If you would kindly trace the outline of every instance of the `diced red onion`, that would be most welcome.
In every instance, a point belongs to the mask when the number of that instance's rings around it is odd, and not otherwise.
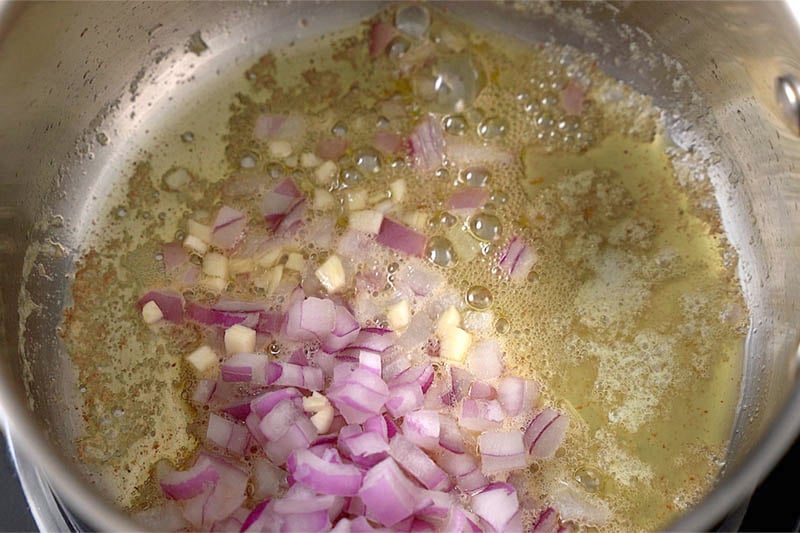
[[[174,471],[162,476],[160,480],[160,485],[166,497],[177,500],[184,500],[192,498],[204,492],[208,486],[213,486],[219,481],[220,477],[219,473],[214,467],[213,463],[206,457],[199,457],[193,466],[189,469],[185,471]]]
[[[388,45],[398,34],[397,30],[393,25],[383,22],[376,22],[371,26],[369,34],[369,52],[371,57],[376,57],[382,54]]]
[[[309,365],[309,361],[304,348],[298,348],[292,352],[290,356],[288,361],[289,363],[304,367]]]
[[[464,442],[464,438],[455,419],[448,415],[444,414],[439,414],[440,422],[439,445],[446,450],[458,454],[463,454],[466,450]]]
[[[336,318],[336,306],[332,300],[313,297],[308,297],[303,300],[292,304],[288,309],[285,333],[290,340],[309,340],[329,337],[334,329]]]
[[[283,437],[291,426],[300,419],[305,417],[301,409],[290,399],[284,399],[279,402],[263,417],[259,427],[263,435],[270,441],[275,441]]]
[[[434,374],[432,365],[429,363],[412,367],[411,367],[394,377],[391,381],[390,385],[398,385],[411,383],[415,383],[419,385],[423,393],[427,392],[434,379]]]
[[[186,316],[190,319],[202,324],[210,326],[219,326],[225,328],[238,324],[244,325],[248,327],[252,327],[256,325],[259,319],[259,314],[256,312],[232,312],[213,309],[194,302],[186,302]]]
[[[538,258],[536,254],[529,245],[524,242],[522,238],[514,235],[511,239],[500,253],[499,267],[514,281],[521,281],[525,279],[533,267]]]
[[[237,466],[220,457],[202,453],[198,459],[207,458],[211,463],[219,476],[218,482],[193,498],[183,501],[183,516],[196,527],[209,528],[213,523],[224,519],[233,513],[244,501],[246,497],[245,491],[248,483],[248,475]]]
[[[268,360],[264,355],[248,353],[238,353],[225,360],[221,365],[221,376],[223,381],[232,382],[249,382],[257,384],[267,384],[266,372],[268,364]]]
[[[285,317],[283,314],[270,312],[261,312],[259,315],[258,321],[255,328],[258,333],[267,334],[272,334],[281,331],[284,324]]]
[[[241,529],[243,524],[249,516],[250,512],[249,510],[241,507],[234,511],[231,515],[224,519],[213,523],[210,529],[213,533],[232,532],[239,532]]]
[[[221,297],[218,301],[211,305],[211,309],[219,311],[238,313],[259,313],[267,311],[263,303],[232,299],[225,297]]]
[[[411,153],[415,166],[419,171],[428,172],[440,167],[443,163],[443,159],[445,148],[445,142],[442,127],[439,121],[432,116],[429,116],[415,128],[410,137],[409,142]]]
[[[533,408],[533,406],[538,396],[538,387],[535,382],[517,377],[511,376],[502,378],[498,383],[497,390],[497,398],[503,407],[507,415],[511,417],[516,416]]]
[[[404,145],[403,139],[401,136],[391,132],[381,131],[377,131],[374,136],[372,142],[373,146],[385,154],[393,154],[402,150]]]
[[[489,198],[489,191],[483,187],[461,187],[453,192],[450,196],[446,205],[448,210],[452,211],[458,214],[470,214],[484,205]]]
[[[346,347],[355,341],[358,336],[360,330],[360,326],[348,309],[341,305],[336,305],[334,326],[331,334],[321,338],[321,348],[325,351],[331,353],[339,351]]]
[[[387,217],[384,217],[376,241],[383,246],[414,256],[422,257],[424,255],[427,239],[423,234],[416,231]]]
[[[276,496],[286,484],[286,472],[282,469],[276,466],[264,458],[257,457],[253,459],[253,472],[254,492],[253,497],[257,499],[262,499]]]
[[[244,425],[234,423],[216,414],[211,413],[207,427],[206,439],[211,442],[224,449],[231,454],[235,456],[242,456],[247,449],[249,442],[249,433],[247,429]]]
[[[340,431],[339,440],[339,446],[343,451],[355,464],[365,467],[371,467],[387,457],[389,446],[387,441],[382,435],[375,433],[366,431],[362,431],[356,426],[347,426]],[[349,428],[353,428],[349,431],[344,430]]]
[[[198,381],[194,389],[191,400],[194,403],[200,405],[208,405],[217,387],[217,381],[204,379]]]
[[[547,459],[553,456],[562,443],[569,425],[569,418],[564,414],[559,413],[553,409],[547,408],[538,414],[531,422],[524,434],[524,443],[526,448],[531,456],[537,459]]]
[[[414,444],[426,450],[434,451],[438,449],[440,433],[440,416],[438,411],[424,410],[418,410],[406,414],[403,419],[402,430],[405,437]]]
[[[474,381],[470,387],[469,397],[473,399],[477,399],[490,400],[496,398],[497,390],[489,384],[483,381]]]
[[[173,241],[163,245],[162,252],[165,269],[168,274],[173,274],[189,263],[189,255],[183,247],[182,243],[179,241]]]
[[[225,250],[233,248],[241,238],[246,226],[246,219],[243,213],[228,206],[222,206],[217,215],[212,228],[211,243],[212,245]]]
[[[352,465],[335,463],[323,460],[307,450],[297,450],[287,459],[287,470],[295,480],[320,493],[341,496],[353,496],[357,494],[362,482],[362,475],[358,468]]]
[[[464,453],[458,454],[443,450],[437,459],[438,463],[455,481],[457,486],[463,491],[468,493],[483,488],[488,484],[488,480],[481,471],[478,460],[472,455],[468,453]]]
[[[265,511],[270,501],[267,499],[256,505],[242,524],[240,530],[242,533],[249,532],[255,532],[265,530],[270,524],[267,520],[271,513]]]
[[[337,379],[336,373],[327,395],[329,399],[349,423],[362,423],[370,417],[380,413],[386,401],[389,397],[389,389],[385,382],[367,370],[356,368],[349,376]]]
[[[412,515],[415,511],[417,487],[410,481],[406,477],[392,458],[387,458],[370,469],[366,474],[358,494],[365,506],[367,518],[387,527],[391,527]]]
[[[244,421],[248,416],[251,412],[250,399],[246,400],[243,400],[231,405],[222,408],[222,412],[226,413],[234,419]]]
[[[388,443],[388,438],[389,440],[387,421],[383,416],[377,415],[366,420],[363,425],[365,431],[376,434],[382,437],[383,440]]]
[[[371,372],[377,376],[381,376],[382,365],[381,360],[381,354],[365,350],[359,350],[359,366]]]
[[[137,309],[141,312],[144,305],[151,301],[155,302],[161,311],[165,320],[175,323],[182,323],[184,315],[184,298],[179,292],[166,289],[164,290],[156,290],[150,291],[140,298],[137,303]]]
[[[519,505],[515,489],[507,483],[493,483],[485,488],[480,492],[472,496],[471,505],[473,512],[497,532],[506,531],[509,524],[515,517],[519,509]]]
[[[362,328],[355,340],[348,348],[356,350],[367,350],[377,353],[381,353],[394,344],[396,337],[391,330],[382,328]]]
[[[307,210],[307,205],[304,198],[292,207],[280,221],[275,229],[275,233],[281,235],[289,235],[296,231],[304,221]]]
[[[379,530],[373,528],[364,516],[355,516],[357,517],[352,519],[344,518],[339,520],[331,531],[331,533],[371,533]],[[349,512],[349,514],[356,514],[364,511],[358,510],[360,511]],[[357,498],[351,498],[351,501],[361,501]],[[363,508],[363,503],[360,504]]]
[[[393,417],[401,417],[410,412],[422,407],[424,399],[422,391],[420,387],[417,383],[405,383],[397,385],[392,385],[389,389],[389,398],[386,402],[386,409]]]
[[[281,369],[279,376],[273,384],[277,386],[283,386],[294,387],[314,391],[319,391],[323,389],[324,385],[324,378],[322,370],[319,368],[307,366],[302,366],[290,363],[273,363],[269,363]]]
[[[557,511],[551,507],[548,507],[540,513],[533,527],[533,533],[555,533],[558,531],[560,524],[559,516]]]
[[[481,400],[465,399],[462,403],[461,409],[459,413],[459,423],[462,427],[472,431],[485,431],[499,428],[505,417],[501,405],[495,400]]]
[[[503,356],[501,347],[499,343],[496,339],[484,339],[474,344],[471,349],[467,361],[467,365],[470,371],[479,379],[493,379],[498,377],[502,374],[503,368]]]
[[[568,116],[577,116],[582,113],[585,95],[585,90],[580,83],[571,79],[561,93],[560,102],[562,108]]]
[[[300,409],[303,396],[297,389],[288,387],[273,391],[267,392],[259,396],[251,401],[251,409],[260,419],[265,416],[280,402],[286,400],[291,400]]]
[[[478,526],[479,519],[470,513],[469,513],[460,507],[453,507],[449,519],[443,527],[442,530],[451,533],[483,533],[482,529]]]
[[[402,435],[398,434],[390,440],[390,456],[406,471],[426,488],[436,490],[446,490],[450,488],[450,481],[446,473],[423,451]]]
[[[468,371],[459,367],[451,366],[450,369],[450,373],[452,381],[452,391],[454,403],[459,401],[468,396],[471,386],[475,379],[473,375]]]
[[[262,448],[266,447],[269,443],[266,438],[259,429],[259,425],[261,421],[261,419],[255,412],[251,411],[251,413],[247,416],[245,420],[245,424],[249,431],[251,435],[255,440]]]
[[[257,117],[254,127],[253,137],[258,140],[264,141],[276,137],[287,118],[285,115],[266,114],[262,114]]]
[[[347,147],[347,141],[341,137],[330,137],[319,141],[316,147],[315,154],[321,159],[325,160],[338,161],[344,153]]]
[[[478,438],[478,443],[482,464],[482,472],[487,475],[491,475],[501,472],[523,468],[527,467],[526,452],[522,432],[518,430],[511,431],[490,431],[482,433]]]
[[[267,443],[264,447],[265,451],[272,462],[278,465],[284,464],[291,453],[296,450],[309,447],[316,439],[317,435],[316,429],[309,419],[304,416],[299,416],[294,422],[278,440]],[[258,427],[263,433],[264,426],[263,421]]]
[[[280,225],[291,211],[304,201],[303,195],[290,178],[286,178],[265,194],[264,198],[260,207],[260,211],[264,218],[268,229],[273,230],[277,230]]]

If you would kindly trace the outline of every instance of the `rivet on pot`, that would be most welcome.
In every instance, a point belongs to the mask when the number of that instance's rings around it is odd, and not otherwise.
[[[775,95],[782,112],[783,118],[796,135],[800,135],[800,82],[797,77],[792,74],[785,74],[776,78],[775,85]]]

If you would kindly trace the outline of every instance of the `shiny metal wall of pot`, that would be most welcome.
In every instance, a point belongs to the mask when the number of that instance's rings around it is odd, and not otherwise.
[[[116,148],[98,150],[99,132],[112,132],[118,147],[148,124],[157,124],[159,112],[180,104],[220,68],[246,64],[269,48],[355,22],[380,7],[361,2],[326,4],[152,3],[83,3],[29,4],[0,2],[0,262],[0,405],[23,452],[39,464],[71,507],[92,525],[107,531],[134,528],[95,487],[85,482],[73,459],[72,439],[80,427],[71,415],[74,383],[67,357],[55,332],[68,296],[69,278],[88,224],[100,210],[104,193],[114,187],[121,156]],[[537,5],[520,10],[501,4],[451,3],[450,12],[476,24],[535,41],[554,40],[596,54],[601,67],[645,93],[670,112],[670,133],[676,144],[699,152],[708,160],[729,235],[740,252],[740,270],[751,314],[742,397],[725,474],[714,491],[672,526],[680,530],[704,529],[747,495],[791,443],[800,426],[800,389],[795,385],[800,319],[800,250],[800,141],[795,136],[796,116],[783,123],[774,85],[779,75],[800,73],[800,41],[793,18],[782,3],[672,3],[573,4],[557,7]],[[199,29],[211,52],[200,56],[186,53],[189,36]]]

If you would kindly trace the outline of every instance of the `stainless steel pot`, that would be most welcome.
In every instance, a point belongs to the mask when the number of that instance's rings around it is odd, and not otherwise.
[[[0,256],[3,267],[0,271],[0,404],[21,452],[39,465],[68,504],[94,527],[104,530],[130,530],[136,527],[84,478],[73,460],[72,440],[80,426],[70,414],[74,383],[67,357],[55,332],[68,296],[69,278],[89,223],[102,207],[103,194],[115,185],[128,143],[159,123],[160,116],[183,104],[215,77],[215,71],[246,65],[266,50],[357,21],[380,7],[362,2],[329,4],[191,3],[0,3]],[[671,113],[670,132],[676,143],[706,156],[729,234],[740,254],[740,273],[751,314],[742,395],[724,475],[713,492],[671,526],[679,530],[703,530],[749,494],[794,439],[800,427],[800,388],[796,384],[800,313],[800,144],[791,125],[783,124],[773,85],[779,75],[800,72],[800,41],[793,17],[783,3],[645,3],[537,5],[512,13],[506,4],[447,3],[453,15],[532,41],[556,40],[596,54],[602,67],[647,94]],[[199,56],[186,52],[190,34],[200,31],[210,50]],[[781,92],[792,113],[791,90]]]

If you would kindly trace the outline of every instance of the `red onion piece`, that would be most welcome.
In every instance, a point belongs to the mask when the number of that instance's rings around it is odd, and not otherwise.
[[[284,399],[279,402],[264,416],[259,424],[259,427],[263,435],[270,441],[276,441],[283,437],[289,429],[300,420],[305,419],[305,415],[295,402],[290,399]]]
[[[389,389],[385,382],[367,370],[357,368],[348,376],[342,377],[335,374],[332,385],[328,390],[328,398],[340,412],[348,423],[362,423],[370,417],[380,413],[389,395]]]
[[[484,205],[489,198],[489,191],[482,187],[461,187],[452,193],[448,200],[446,205],[448,210],[452,211],[458,214],[470,214]]]
[[[381,354],[365,350],[359,350],[359,366],[378,376],[381,376],[382,364],[380,355]]]
[[[251,408],[249,399],[246,399],[225,407],[221,409],[222,412],[237,420],[244,421],[248,417],[251,412]]]
[[[258,316],[258,321],[255,328],[258,333],[265,334],[271,334],[279,332],[283,327],[285,321],[285,317],[283,314],[271,312],[261,312]]]
[[[167,498],[178,500],[184,500],[192,498],[204,492],[208,486],[213,486],[219,481],[220,477],[219,473],[214,467],[213,463],[206,457],[199,457],[193,466],[189,469],[185,471],[174,471],[162,476],[160,482],[162,490]]]
[[[281,235],[290,235],[296,231],[304,221],[307,209],[307,205],[304,198],[292,207],[280,221],[275,229],[275,233]]]
[[[406,414],[403,420],[402,429],[404,436],[411,442],[421,448],[432,451],[436,451],[439,445],[440,431],[440,416],[438,411],[426,410],[418,410]]]
[[[394,344],[396,337],[391,330],[380,328],[362,328],[354,341],[350,344],[349,348],[355,350],[364,350],[376,353],[381,353]]]
[[[363,432],[356,426],[348,426],[340,432],[339,439],[339,446],[345,455],[351,459],[354,464],[367,468],[373,466],[387,457],[389,447],[388,443],[381,435],[370,432]],[[350,427],[354,429],[350,431],[343,431]]]
[[[332,137],[320,140],[316,147],[315,154],[321,159],[325,160],[338,161],[344,153],[347,147],[347,142],[344,138],[338,137]]]
[[[246,226],[246,219],[243,213],[228,206],[222,206],[216,216],[212,229],[211,244],[216,247],[225,250],[233,248],[241,238]]]
[[[453,507],[449,518],[442,528],[442,531],[445,531],[455,533],[484,533],[478,525],[479,519],[470,513],[469,513],[460,507]]]
[[[428,172],[440,167],[443,163],[443,159],[445,148],[445,142],[442,128],[440,122],[432,116],[429,116],[419,124],[412,133],[409,140],[413,161],[417,170],[424,172]]]
[[[397,385],[415,383],[419,385],[423,393],[427,392],[434,379],[434,374],[432,365],[428,362],[427,364],[411,367],[394,377],[391,381],[390,385],[396,386]]]
[[[225,519],[240,507],[246,497],[245,492],[248,480],[247,474],[237,466],[222,458],[208,454],[203,453],[199,456],[198,461],[205,457],[210,461],[219,476],[219,481],[214,485],[209,487],[203,492],[193,498],[183,501],[183,516],[196,527],[208,529],[215,522]]]
[[[533,533],[555,533],[559,530],[560,524],[559,516],[557,511],[551,507],[548,507],[540,513],[533,527]]]
[[[230,382],[249,382],[257,384],[267,384],[266,372],[268,361],[265,355],[245,353],[238,353],[225,360],[221,365],[221,377],[223,381]]]
[[[162,248],[162,252],[165,269],[168,274],[174,274],[189,263],[189,255],[183,247],[181,241],[172,241],[174,242],[165,243]]]
[[[454,403],[460,401],[467,396],[475,379],[473,375],[468,371],[459,367],[451,366],[450,371],[452,382],[452,394]]]
[[[269,522],[267,522],[261,518],[266,518],[270,514],[265,512],[265,510],[270,501],[267,499],[256,505],[242,524],[240,530],[242,532],[253,532],[260,531],[267,528]]]
[[[570,80],[562,91],[560,97],[560,103],[562,108],[568,116],[577,116],[582,113],[585,96],[585,90],[581,84],[574,80]]]
[[[513,236],[501,252],[499,264],[500,268],[507,273],[512,281],[521,281],[525,280],[528,274],[532,269],[538,258],[536,254],[530,246],[518,236]]]
[[[264,446],[265,451],[272,462],[277,465],[281,465],[285,463],[290,454],[294,451],[300,449],[307,448],[316,440],[317,436],[316,428],[307,417],[301,415],[291,424],[282,437],[275,441],[267,442]],[[263,432],[265,425],[262,420],[258,427]]]
[[[264,217],[268,229],[275,231],[292,210],[305,200],[303,195],[290,178],[286,178],[266,193],[259,210]]]
[[[336,318],[336,310],[334,302],[328,299],[322,299],[314,297],[308,297],[301,301],[295,301],[288,307],[285,331],[286,336],[291,340],[305,341],[329,337],[334,329]]]
[[[399,135],[391,132],[381,131],[377,131],[373,138],[372,145],[385,154],[393,154],[402,150],[404,145],[403,138]]]
[[[219,300],[211,305],[211,309],[218,311],[237,313],[259,313],[267,311],[263,303],[238,300],[222,296]]]
[[[502,349],[499,343],[496,339],[484,339],[474,344],[471,349],[467,361],[467,365],[470,371],[479,379],[493,379],[498,377],[502,374],[503,368],[503,356]]]
[[[474,381],[470,387],[469,397],[473,399],[477,399],[490,400],[496,398],[497,390],[489,384],[483,381]]]
[[[216,414],[212,413],[210,416],[207,428],[206,439],[211,442],[224,449],[229,453],[235,456],[242,456],[247,449],[250,437],[247,428],[243,425],[232,422]]]
[[[371,26],[369,34],[369,53],[372,58],[376,57],[382,54],[388,45],[398,34],[397,30],[393,25],[383,22],[376,22]]]
[[[280,130],[287,118],[285,115],[264,114],[257,116],[253,131],[253,137],[258,140],[264,141],[273,138],[277,137]]]
[[[547,408],[537,414],[524,433],[524,440],[525,446],[531,456],[537,459],[547,459],[553,456],[562,443],[569,425],[569,418],[564,414],[559,413],[553,409]]]
[[[488,480],[481,471],[479,462],[474,456],[468,453],[456,454],[443,449],[437,460],[443,470],[453,477],[459,489],[468,493],[483,488],[488,484]]]
[[[186,302],[186,316],[193,321],[210,326],[219,326],[225,328],[238,324],[245,325],[248,327],[252,327],[256,325],[259,319],[259,314],[256,312],[231,312],[218,310],[201,305],[194,302]]]
[[[493,483],[485,488],[480,492],[472,496],[471,505],[473,512],[478,516],[496,532],[506,531],[509,525],[517,514],[519,507],[516,491],[512,486],[506,483]]]
[[[472,431],[478,432],[487,430],[498,429],[505,417],[504,413],[500,404],[495,400],[481,400],[465,399],[462,403],[461,409],[459,413],[459,423],[462,427]]]
[[[518,430],[508,431],[485,432],[478,437],[478,442],[482,463],[482,472],[487,475],[491,475],[501,472],[523,468],[527,467],[526,456],[526,450],[523,440],[522,432]]]
[[[358,494],[365,506],[367,518],[387,527],[390,527],[414,514],[416,504],[415,494],[419,491],[405,476],[392,458],[387,458],[370,469],[366,474]]]
[[[276,496],[286,484],[286,472],[265,459],[257,456],[253,461],[252,477],[254,488],[253,498],[258,499],[270,498]]]
[[[308,450],[297,450],[287,459],[287,469],[294,479],[319,493],[340,496],[353,496],[357,494],[362,482],[362,475],[358,468],[352,465],[335,463],[318,457]]]
[[[377,415],[366,420],[363,425],[365,431],[379,435],[384,441],[388,443],[389,436],[388,433],[388,425],[386,420],[383,416]]]
[[[277,386],[292,387],[314,391],[319,391],[323,389],[324,385],[324,378],[322,370],[318,368],[288,363],[269,363],[280,368],[280,374],[273,384]]]
[[[384,217],[380,230],[376,238],[377,242],[382,245],[410,255],[422,257],[424,255],[427,239],[424,235],[399,223],[394,221],[387,217]]]
[[[503,407],[508,416],[513,417],[532,409],[535,402],[538,396],[538,387],[535,382],[517,377],[510,376],[502,378],[498,383],[497,390],[497,398]]]
[[[423,451],[402,435],[398,434],[390,440],[390,456],[406,471],[415,479],[428,489],[441,490],[446,490],[450,488],[450,481],[446,473]]]
[[[438,442],[441,447],[453,453],[460,454],[465,453],[466,449],[464,442],[464,438],[455,419],[448,415],[443,414],[439,414],[440,421],[440,429]]]
[[[386,409],[393,417],[401,417],[412,411],[422,407],[424,399],[422,391],[420,387],[417,383],[404,383],[406,384],[392,385],[389,389],[389,398],[386,402]]]
[[[260,419],[265,416],[280,402],[286,400],[290,400],[299,408],[301,407],[303,395],[296,389],[288,387],[273,391],[264,393],[251,401],[251,409]]]
[[[347,308],[341,305],[336,305],[334,326],[332,332],[321,339],[321,348],[325,351],[331,353],[339,351],[346,347],[355,341],[358,336],[360,329],[359,324]]]
[[[137,301],[137,309],[141,312],[144,305],[151,301],[155,302],[161,311],[165,320],[175,323],[182,323],[184,315],[184,298],[179,292],[166,289],[164,290],[157,290],[149,291]]]
[[[217,382],[212,380],[203,379],[198,381],[192,394],[191,402],[200,405],[208,405],[212,398],[217,387]]]

